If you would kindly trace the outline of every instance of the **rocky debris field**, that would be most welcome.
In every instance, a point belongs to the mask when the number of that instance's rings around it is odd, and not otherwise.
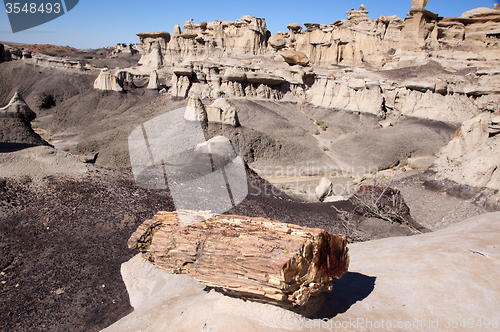
[[[134,251],[127,249],[127,241],[133,231],[145,220],[151,217],[159,210],[170,211],[175,209],[168,191],[142,189],[134,184],[130,173],[92,166],[84,172],[75,171],[70,174],[46,175],[42,177],[19,173],[0,180],[0,258],[1,307],[0,316],[3,330],[58,331],[98,331],[131,312],[127,294],[120,276],[120,265],[134,255]],[[323,228],[335,233],[344,233],[346,225],[337,221],[336,212],[329,204],[306,204],[289,197],[250,171],[249,181],[254,189],[242,203],[228,213],[265,217],[306,226]],[[379,227],[376,232],[385,232],[380,236],[405,235],[396,227]],[[67,167],[71,167],[71,155],[58,162]],[[6,153],[1,153],[2,164],[17,163],[13,160],[5,161]],[[337,208],[349,210],[349,205],[339,203]],[[365,240],[371,237],[374,233],[365,235]],[[27,153],[23,150],[14,153]]]

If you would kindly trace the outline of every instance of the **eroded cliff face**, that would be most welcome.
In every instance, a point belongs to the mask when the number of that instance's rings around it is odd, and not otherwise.
[[[193,97],[210,99],[240,97],[310,102],[314,105],[375,114],[381,117],[395,119],[401,114],[459,123],[482,111],[495,111],[498,106],[500,89],[497,70],[500,66],[500,8],[480,8],[466,12],[460,18],[442,17],[425,9],[426,0],[413,0],[408,15],[404,20],[396,16],[382,16],[374,20],[367,16],[368,11],[364,5],[348,11],[346,20],[340,20],[328,25],[309,23],[302,25],[292,23],[287,26],[289,32],[279,32],[273,35],[267,30],[264,19],[247,16],[233,22],[221,21],[195,23],[187,20],[182,29],[177,24],[172,32],[139,33],[140,43],[137,47],[142,54],[140,66],[128,69],[132,74],[150,74],[155,70],[159,78],[171,77],[169,92],[173,97],[182,98]],[[428,66],[421,70],[411,70],[417,66]]]
[[[397,67],[420,64],[416,56],[411,60],[408,52],[422,53],[423,58],[432,56],[432,52],[443,51],[468,51],[478,54],[483,53],[487,60],[499,60],[493,53],[499,50],[500,24],[500,9],[481,8],[464,13],[460,18],[442,17],[425,9],[426,2],[413,2],[408,15],[404,20],[396,16],[382,16],[374,20],[367,16],[368,10],[362,4],[357,11],[353,9],[347,12],[347,20],[340,20],[328,25],[313,23],[305,23],[306,30],[301,25],[294,23],[287,25],[289,32],[279,32],[273,35],[267,30],[264,19],[247,16],[233,22],[225,21],[203,22],[199,24],[189,21],[184,24],[184,33],[178,24],[172,33],[139,33],[144,60],[151,58],[158,58],[157,66],[171,66],[178,62],[233,56],[252,56],[261,55],[272,57],[280,50],[284,49],[302,52],[309,58],[311,64],[322,67],[330,67],[334,65],[385,67]],[[440,52],[440,58],[448,58]],[[462,61],[453,56],[451,60]]]
[[[264,19],[245,16],[233,22],[227,21],[202,22],[198,24],[188,20],[184,25],[184,33],[179,25],[175,26],[172,35],[167,32],[139,33],[140,41],[140,50],[143,55],[140,63],[149,67],[175,66],[177,63],[211,57],[214,58],[245,55],[252,56],[267,54],[267,42],[270,36]]]

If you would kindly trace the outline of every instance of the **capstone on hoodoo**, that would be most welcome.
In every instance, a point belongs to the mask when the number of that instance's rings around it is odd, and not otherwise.
[[[412,0],[409,14],[404,20],[396,16],[381,16],[375,20],[366,16],[369,12],[365,6],[361,5],[358,10],[352,9],[347,12],[347,20],[339,20],[331,24],[305,23],[306,29],[296,23],[292,23],[287,26],[290,32],[279,32],[273,35],[267,29],[264,19],[247,16],[235,21],[220,21],[195,23],[191,20],[184,23],[183,30],[177,24],[172,35],[166,32],[146,33],[139,33],[142,56],[140,63],[150,71],[164,66],[171,67],[179,63],[208,58],[218,58],[234,56],[251,56],[262,55],[272,57],[280,50],[290,50],[304,53],[312,65],[327,67],[334,65],[358,66],[365,65],[390,68],[421,64],[421,59],[432,56],[438,59],[450,59],[449,50],[483,53],[486,60],[499,60],[493,55],[499,51],[500,23],[500,11],[497,5],[494,9],[480,8],[466,12],[460,17],[442,17],[425,9],[428,0]]]

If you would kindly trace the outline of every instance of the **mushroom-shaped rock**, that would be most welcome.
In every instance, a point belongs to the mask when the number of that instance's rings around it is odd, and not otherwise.
[[[291,23],[287,25],[287,28],[291,31],[295,32],[296,33],[301,31],[302,30],[302,26],[299,24],[295,23]]]
[[[199,28],[199,24],[194,23],[192,18],[191,20],[190,18],[190,20],[185,22],[184,27],[184,29],[188,30],[192,30],[197,29]]]
[[[290,50],[282,50],[284,51],[280,51],[280,54],[288,64],[292,65],[296,65],[297,64],[301,66],[305,66],[309,64],[309,60],[306,54],[302,52]]]
[[[135,34],[140,38],[140,42],[143,43],[146,38],[153,38],[151,39],[163,38],[165,41],[166,42],[170,41],[170,33],[166,32],[162,31],[164,32],[155,32],[139,33]]]
[[[227,69],[224,74],[224,80],[226,81],[241,82],[245,82],[247,79],[246,73],[242,71],[233,69]]]
[[[305,25],[307,29],[307,31],[311,32],[312,31],[319,30],[320,28],[320,24],[316,23],[304,23],[304,27]]]
[[[323,202],[327,196],[331,195],[333,191],[333,185],[331,181],[325,177],[323,177],[320,181],[318,185],[315,190],[316,195],[319,201]]]
[[[282,34],[274,34],[276,35],[272,35],[269,39],[268,42],[274,49],[278,50],[283,48],[286,46],[286,42]]]
[[[32,111],[30,107],[26,103],[19,93],[16,91],[14,95],[6,106],[0,109],[0,117],[18,117],[22,116],[31,121],[36,118],[36,113]]]
[[[356,10],[352,9],[348,11],[347,10],[348,20],[350,20],[364,18],[366,18],[368,13],[368,12],[365,6],[362,4],[359,8],[359,10]]]

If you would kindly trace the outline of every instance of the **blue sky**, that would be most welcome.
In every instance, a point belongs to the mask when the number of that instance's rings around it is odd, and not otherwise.
[[[135,34],[139,32],[165,31],[172,32],[174,26],[177,22],[182,26],[184,22],[192,18],[195,22],[219,20],[235,20],[244,15],[248,15],[265,18],[268,28],[273,34],[279,31],[287,31],[286,27],[287,23],[312,23],[329,24],[339,19],[346,19],[346,12],[352,8],[357,9],[362,2],[369,11],[368,16],[375,19],[381,15],[397,15],[404,19],[411,6],[411,0],[346,0],[342,1],[334,0],[299,1],[295,0],[212,1],[202,0],[180,1],[136,0],[80,0],[77,6],[66,14],[52,21],[31,29],[13,34],[5,10],[0,11],[0,41],[20,42],[19,43],[67,45],[82,49],[116,45],[118,43],[138,43],[138,38]],[[465,11],[479,7],[493,8],[495,0],[430,0],[427,9],[437,13],[441,16],[459,16]]]

